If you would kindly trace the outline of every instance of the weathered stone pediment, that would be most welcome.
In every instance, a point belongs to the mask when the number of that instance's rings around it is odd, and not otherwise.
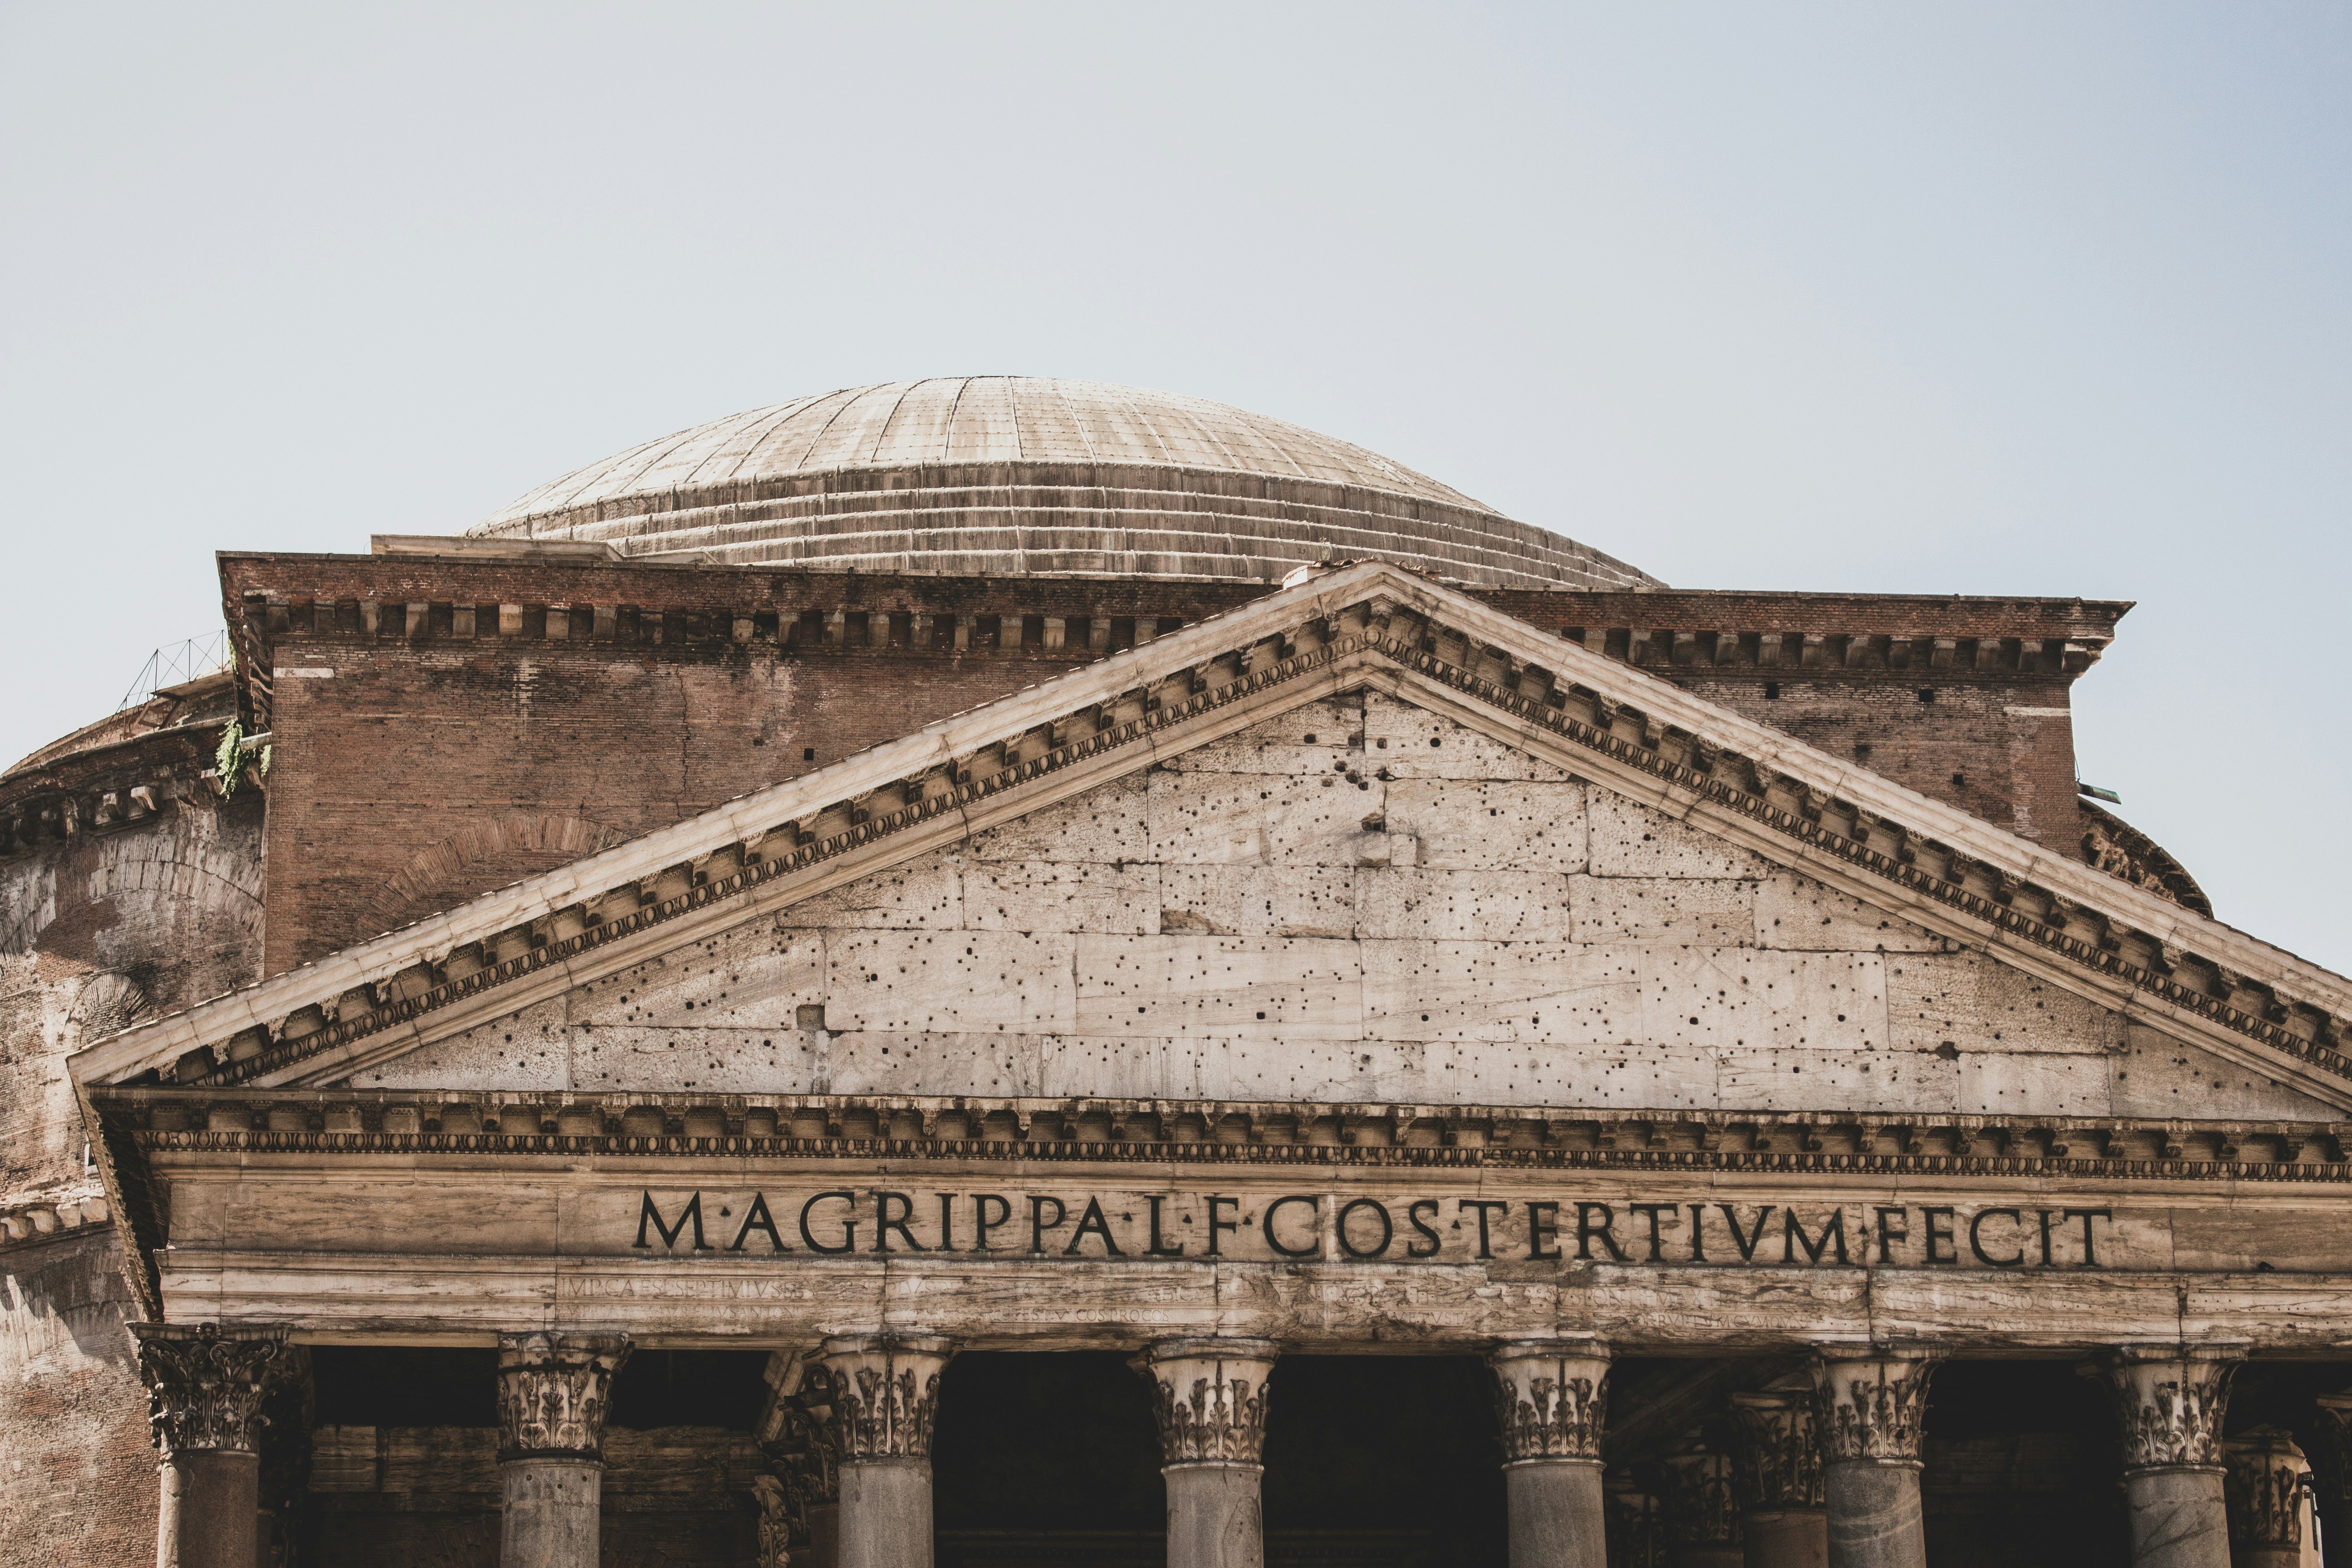
[[[355,1089],[1538,1107],[1685,1113],[1841,1111],[1938,1116],[2332,1118],[2328,1103],[2174,1042],[2126,1017],[1558,766],[1384,692],[1360,689],[1314,701],[1012,821],[330,1082]]]
[[[94,1088],[142,1078],[219,1089],[312,1086],[1522,1105],[1696,1111],[1805,1110],[2039,1117],[2326,1118],[2352,1100],[2352,1069],[2338,1050],[2352,986],[2311,965],[1392,568],[1354,567],[204,1006],[133,1029],[75,1059],[77,1079]]]

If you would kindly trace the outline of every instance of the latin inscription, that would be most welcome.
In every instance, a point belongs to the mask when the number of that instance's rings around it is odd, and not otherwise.
[[[844,1186],[772,1197],[767,1192],[640,1191],[631,1250],[642,1254],[857,1256],[946,1255],[1017,1258],[1629,1263],[1633,1265],[2101,1268],[2114,1264],[2115,1209],[2098,1205],[1765,1204],[1380,1196],[1324,1194],[1265,1194],[921,1191]]]

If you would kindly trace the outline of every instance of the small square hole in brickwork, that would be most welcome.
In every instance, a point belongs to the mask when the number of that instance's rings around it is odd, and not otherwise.
[[[1780,694],[1780,684],[1776,681],[1766,681],[1763,688],[1763,695],[1766,700],[1778,700]]]
[[[1937,700],[1936,692],[1933,689],[1919,689],[1916,693],[1917,700],[1922,703],[1932,703]]]
[[[804,762],[812,762],[815,760],[816,753],[814,748],[804,748],[803,757]]]

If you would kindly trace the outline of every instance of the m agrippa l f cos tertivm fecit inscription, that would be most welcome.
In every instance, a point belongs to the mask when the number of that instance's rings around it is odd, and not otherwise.
[[[842,1186],[779,1194],[705,1189],[638,1193],[630,1250],[658,1255],[855,1257],[936,1254],[979,1258],[1254,1261],[1366,1260],[1478,1263],[1500,1261],[1711,1266],[1852,1266],[2100,1268],[2130,1266],[2137,1225],[2107,1203],[1795,1203],[1420,1196],[1336,1193],[929,1191]]]

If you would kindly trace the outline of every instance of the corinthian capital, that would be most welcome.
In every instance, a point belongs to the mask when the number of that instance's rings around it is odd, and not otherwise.
[[[2311,1454],[2315,1483],[2323,1498],[2334,1505],[2352,1491],[2352,1393],[2320,1395],[2315,1399],[2315,1443]]]
[[[1818,1509],[1826,1506],[1815,1397],[1810,1391],[1770,1390],[1732,1394],[1729,1408],[1741,1437],[1733,1453],[1735,1485],[1743,1512]]]
[[[499,1335],[497,1386],[500,1429],[499,1454],[500,1460],[570,1458],[600,1460],[602,1431],[608,1406],[611,1380],[634,1348],[625,1333],[540,1332]]]
[[[2221,1463],[2220,1442],[2230,1383],[2243,1349],[2234,1345],[2187,1346],[2161,1343],[2121,1346],[2109,1352],[2103,1363],[2109,1387],[2116,1400],[2125,1469],[2218,1469]]]
[[[1599,1464],[1605,1421],[1606,1381],[1611,1363],[1606,1347],[1588,1340],[1508,1342],[1488,1358],[1496,1382],[1497,1410],[1506,1465],[1545,1459],[1573,1459]]]
[[[196,1450],[258,1453],[261,1408],[272,1379],[286,1363],[285,1329],[225,1328],[215,1324],[138,1323],[128,1325],[136,1343],[139,1368],[151,1397],[151,1438],[167,1456]]]
[[[1273,1342],[1247,1339],[1192,1339],[1160,1342],[1148,1349],[1139,1368],[1153,1384],[1155,1415],[1161,1443],[1163,1468],[1187,1465],[1260,1465],[1267,1411],[1265,1384],[1279,1351]]]
[[[2295,1547],[2301,1544],[2301,1488],[2309,1465],[2289,1432],[2266,1427],[2224,1443],[2225,1496],[2230,1540],[2235,1547]]]
[[[1672,1546],[1730,1546],[1739,1541],[1738,1515],[1734,1498],[1733,1466],[1729,1458],[1696,1445],[1664,1456],[1660,1462],[1663,1488],[1659,1520],[1664,1542]]]
[[[1813,1364],[1817,1420],[1825,1462],[1865,1462],[1916,1466],[1921,1462],[1923,1422],[1927,1385],[1936,1360],[1928,1354],[1858,1346],[1825,1348],[1816,1352]]]
[[[953,1351],[951,1342],[933,1336],[837,1336],[824,1341],[819,1352],[826,1382],[824,1403],[833,1454],[843,1464],[897,1458],[927,1458],[930,1456],[940,1379]]]

